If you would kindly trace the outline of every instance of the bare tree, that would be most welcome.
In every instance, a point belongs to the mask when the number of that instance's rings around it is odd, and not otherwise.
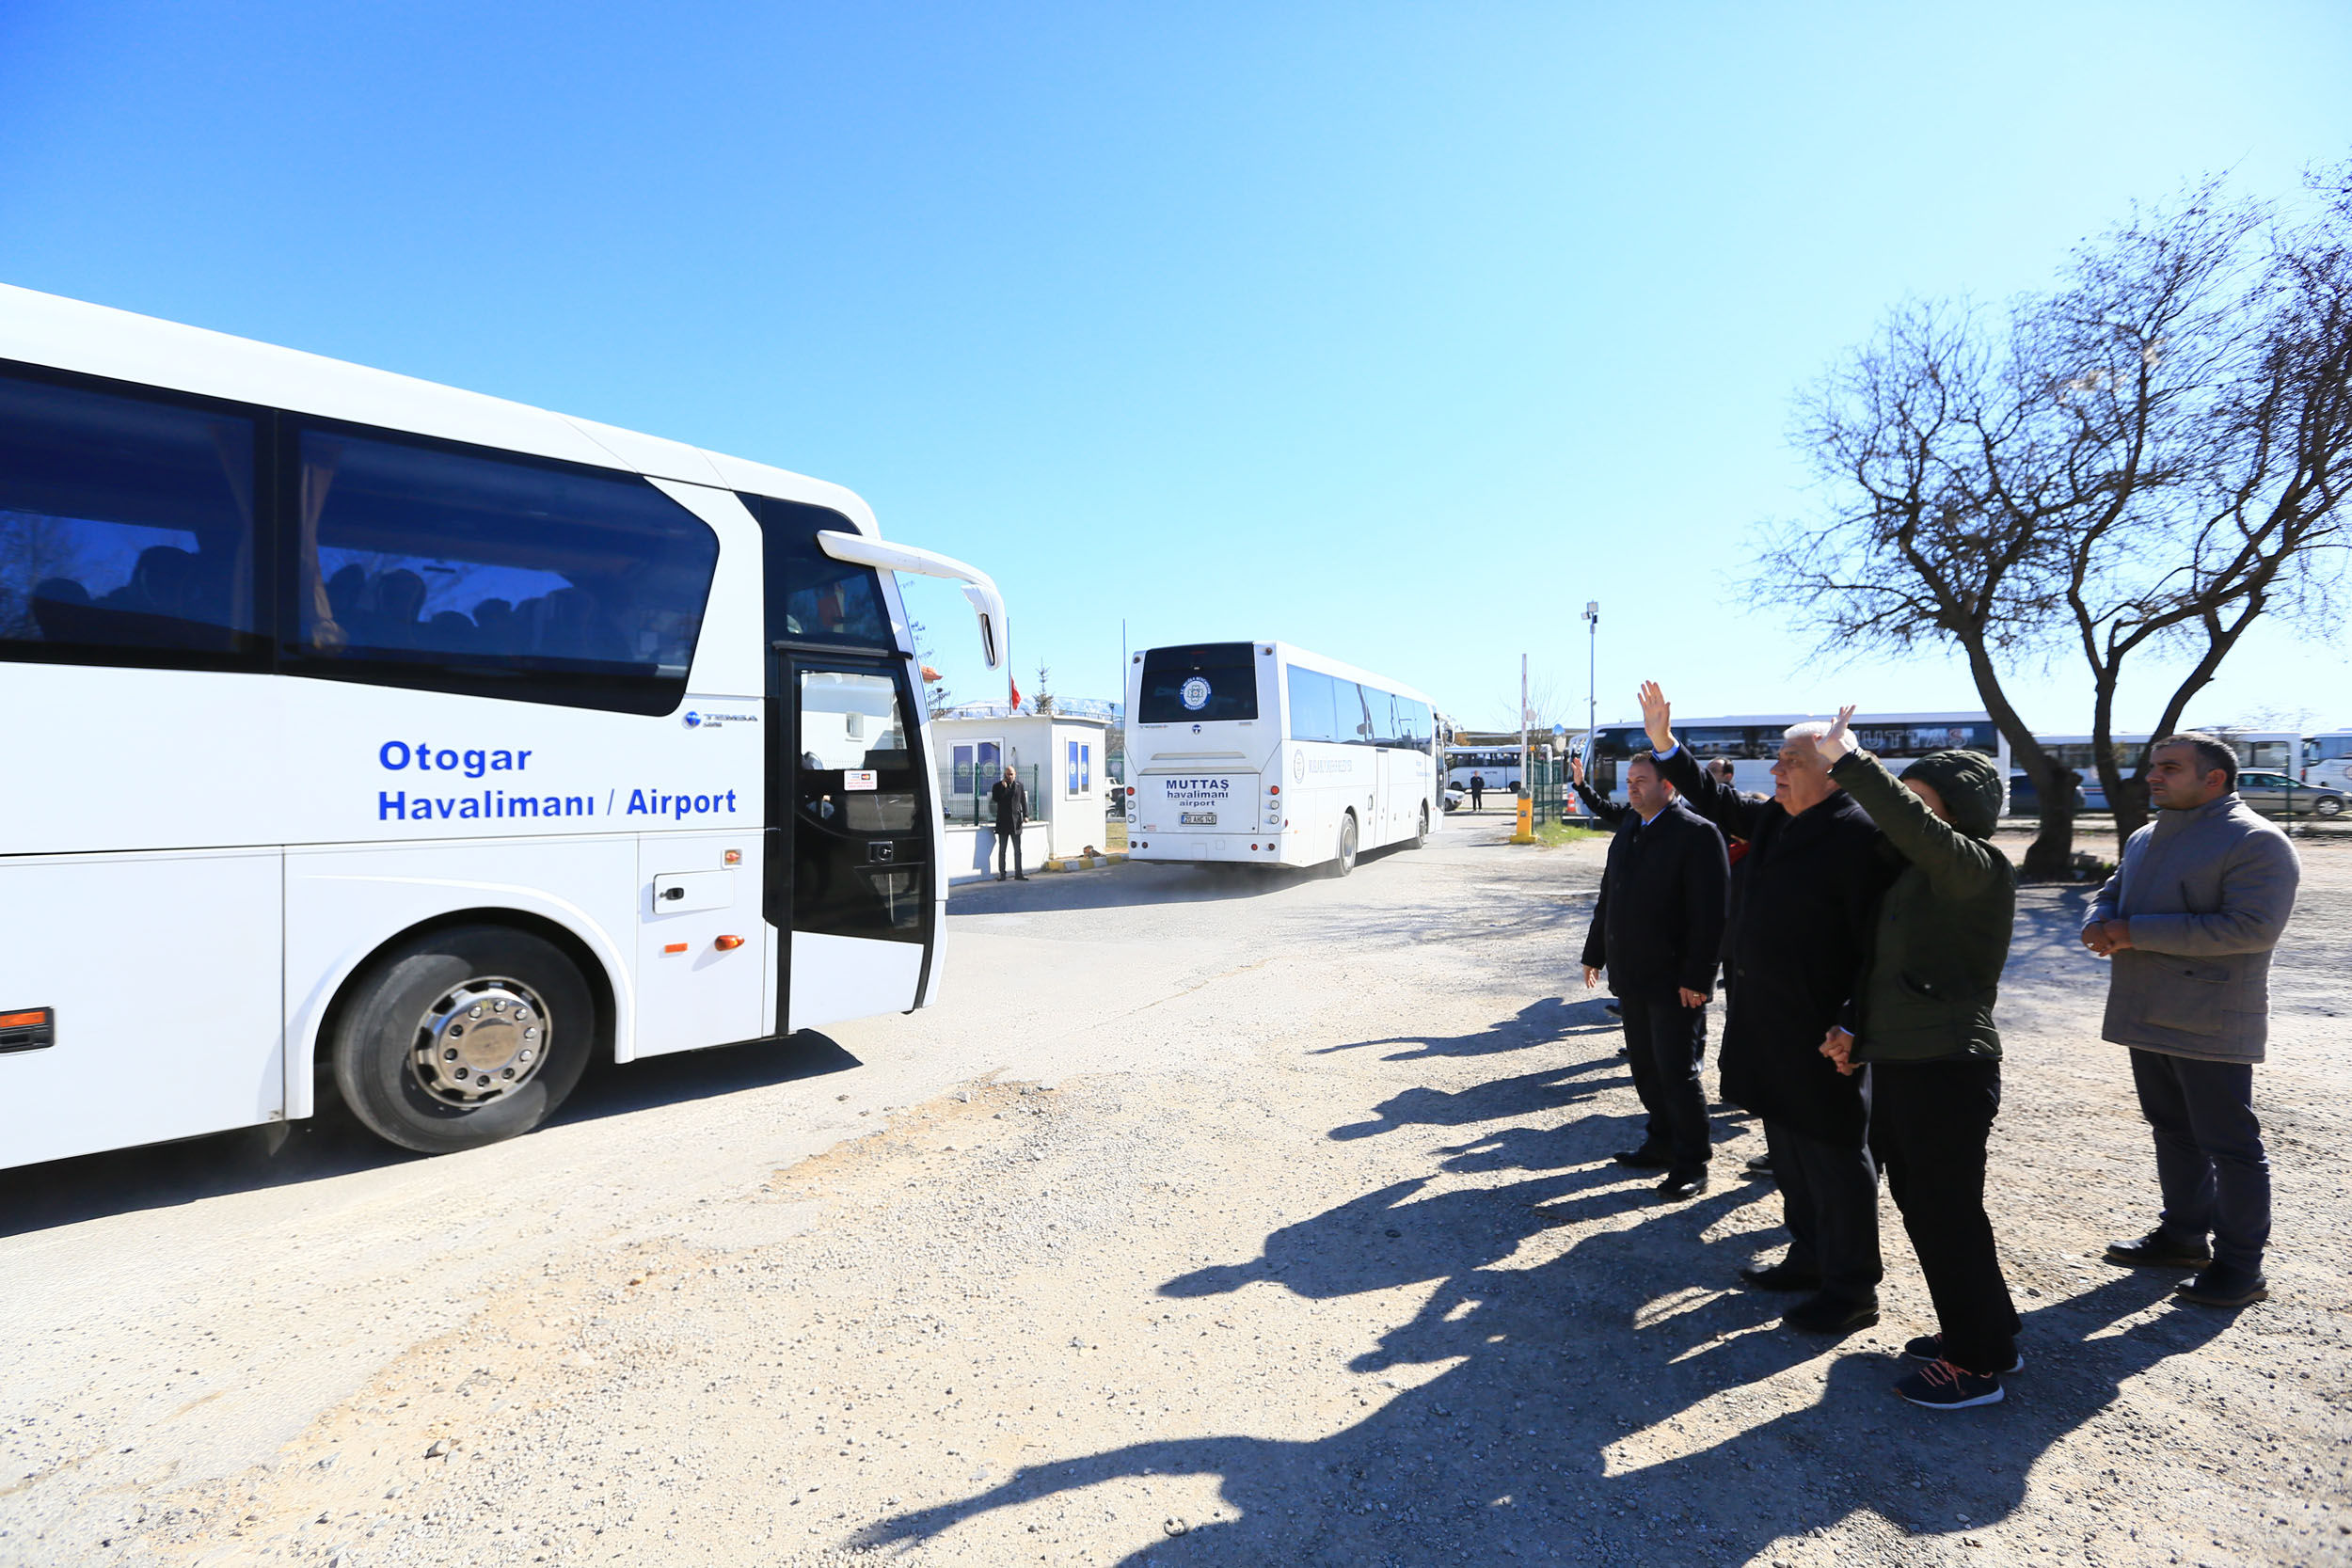
[[[954,700],[948,685],[936,667],[935,656],[927,628],[922,622],[910,618],[909,628],[923,686],[923,697],[928,716],[935,720],[947,714],[954,707]]]
[[[1996,331],[1964,305],[1913,305],[1894,313],[1877,341],[1851,353],[1804,403],[1797,438],[1824,482],[1826,517],[1767,531],[1756,562],[1756,586],[1780,602],[1824,616],[1821,648],[1851,653],[1947,641],[1963,654],[1979,694],[2042,797],[2042,829],[2025,862],[2028,876],[2062,875],[2071,851],[2074,777],[2039,746],[2001,686],[2005,666],[2076,649],[2090,673],[2096,763],[2124,838],[2145,819],[2143,756],[2126,779],[2112,750],[2113,712],[2127,661],[2154,649],[2190,654],[2156,733],[2171,730],[2255,619],[2281,610],[2312,612],[2325,604],[2345,538],[2339,504],[2352,434],[2352,263],[2345,259],[2352,203],[2335,176],[2324,215],[2293,228],[2256,204],[2224,202],[2210,182],[2169,209],[2137,215],[2080,247],[2055,293],[2016,302]]]

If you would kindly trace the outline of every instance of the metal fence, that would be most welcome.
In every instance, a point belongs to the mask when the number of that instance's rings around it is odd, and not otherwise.
[[[976,769],[972,775],[959,781],[952,767],[937,770],[937,784],[946,822],[951,826],[992,826],[994,819],[988,793],[1001,774],[1001,769],[979,778]],[[1028,791],[1031,819],[1042,818],[1041,765],[1033,764],[1025,766],[1015,765],[1015,774]]]

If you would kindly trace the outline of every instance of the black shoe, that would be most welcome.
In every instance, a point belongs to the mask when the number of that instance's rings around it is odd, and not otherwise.
[[[1708,1183],[1708,1175],[1704,1166],[1670,1171],[1665,1179],[1655,1190],[1661,1198],[1677,1201],[1690,1199],[1706,1191]]]
[[[1624,1166],[1639,1169],[1667,1169],[1673,1163],[1670,1151],[1645,1145],[1639,1148],[1617,1152],[1613,1157],[1615,1163]]]
[[[1914,1338],[1903,1346],[1902,1354],[1911,1359],[1925,1362],[1938,1362],[1943,1360],[1943,1340],[1940,1333]],[[2021,1352],[2013,1352],[2012,1363],[1999,1375],[2010,1375],[2021,1371],[2024,1364]]]
[[[1025,880],[1029,879],[1025,873],[1020,873],[1016,875],[1014,879],[1022,880]]]
[[[1006,873],[1000,872],[995,879],[1001,881],[1007,879]]]
[[[2190,1269],[2202,1268],[2212,1262],[2211,1249],[2202,1242],[2192,1243],[2185,1243],[2170,1236],[2159,1227],[2137,1241],[2110,1243],[2105,1250],[2105,1260],[2125,1266]]]
[[[2217,1263],[2202,1270],[2194,1279],[2178,1285],[2174,1293],[2182,1300],[2211,1307],[2238,1308],[2268,1298],[2266,1276],[2258,1271],[2249,1271]]]
[[[1622,1011],[1620,1004],[1614,1001],[1604,1002],[1604,1010],[1611,1015],[1622,1017]],[[1620,1053],[1624,1053],[1630,1048],[1621,1045]]]
[[[1745,1170],[1751,1178],[1772,1179],[1776,1174],[1771,1156],[1767,1154],[1748,1159],[1745,1164]]]
[[[1858,1302],[1823,1291],[1807,1297],[1783,1315],[1782,1322],[1785,1326],[1810,1333],[1832,1335],[1841,1335],[1876,1324],[1881,1317],[1875,1301]]]
[[[1740,1277],[1752,1288],[1775,1291],[1819,1291],[1821,1283],[1820,1275],[1812,1271],[1792,1270],[1784,1262],[1766,1266],[1749,1266],[1740,1270]]]
[[[1998,1377],[1977,1374],[1942,1360],[1934,1360],[1896,1382],[1893,1391],[1912,1403],[1933,1409],[1958,1409],[2000,1402],[2006,1395]]]

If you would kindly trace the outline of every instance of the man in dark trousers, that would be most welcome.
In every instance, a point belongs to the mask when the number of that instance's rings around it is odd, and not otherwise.
[[[1030,816],[1028,798],[1013,766],[1009,764],[1003,768],[1001,778],[991,787],[990,798],[994,816],[994,828],[997,843],[998,880],[1005,880],[1007,849],[1009,846],[1015,879],[1026,879],[1023,863],[1022,830]]]
[[[1725,913],[1727,865],[1722,835],[1680,803],[1646,752],[1631,758],[1626,770],[1630,810],[1614,833],[1582,958],[1584,986],[1594,987],[1605,967],[1610,990],[1618,998],[1634,1085],[1648,1117],[1644,1144],[1615,1156],[1621,1165],[1667,1171],[1657,1192],[1669,1200],[1690,1199],[1705,1190],[1712,1153],[1706,1104],[1699,1075],[1705,1042],[1705,1011],[1715,979]]]
[[[1482,773],[1473,770],[1469,785],[1471,808],[1473,812],[1483,809],[1483,797],[1485,789],[1485,784]]]
[[[1882,861],[1881,835],[1865,812],[1835,784],[1810,738],[1827,724],[1792,725],[1772,766],[1773,797],[1743,797],[1705,772],[1671,734],[1670,706],[1655,683],[1643,683],[1639,702],[1663,775],[1699,816],[1749,843],[1731,907],[1726,1020],[1720,1057],[1724,1097],[1761,1118],[1792,1244],[1780,1263],[1741,1271],[1757,1289],[1810,1292],[1782,1319],[1788,1327],[1840,1334],[1878,1322],[1877,1177],[1867,1146],[1867,1111],[1859,1079],[1841,1074],[1820,1049],[1854,994],[1869,947],[1878,895],[1898,864]]]
[[[2292,911],[2299,882],[2299,862],[2284,834],[2248,807],[2236,793],[2237,757],[2228,743],[2193,731],[2164,738],[2152,749],[2146,781],[2156,819],[2132,835],[2117,871],[2093,900],[2080,938],[2088,948],[2112,960],[2102,1037],[2127,1046],[2139,1103],[2153,1133],[2162,1208],[2157,1226],[2141,1238],[2109,1244],[2106,1259],[2125,1266],[2200,1272],[2176,1293],[2200,1306],[2235,1309],[2268,1296],[2263,1261],[2271,1224],[2270,1173],[2251,1095],[2254,1067],[2265,1056],[2270,958]]]
[[[1871,955],[1847,1027],[1835,1028],[1820,1049],[1846,1072],[1868,1069],[1871,1148],[1886,1176],[1935,1307],[1940,1331],[1910,1339],[1904,1352],[1920,1365],[1895,1384],[1895,1391],[1916,1405],[1953,1410],[1998,1402],[2005,1396],[2000,1377],[2018,1369],[2018,1316],[2003,1275],[1983,1199],[1988,1139],[2001,1099],[2001,1045],[1993,1014],[2015,922],[2015,874],[1992,839],[2002,806],[2002,774],[1991,757],[1970,751],[1933,751],[1907,766],[1899,780],[1852,740],[1850,706],[1816,743],[1835,780],[1863,806],[1905,865],[1880,903]]]

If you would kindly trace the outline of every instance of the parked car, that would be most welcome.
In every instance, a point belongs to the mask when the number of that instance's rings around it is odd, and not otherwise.
[[[2014,816],[2040,816],[2041,807],[2038,792],[2029,775],[2020,768],[2010,775],[2010,797],[2008,814]],[[2078,784],[2074,790],[2074,811],[2079,814],[2091,808],[2083,787]]]
[[[1460,785],[1447,784],[1443,791],[1443,811],[1451,813],[1462,808],[1468,801],[1468,791]]]
[[[2308,814],[2328,818],[2340,817],[2346,810],[2346,796],[2339,789],[2299,782],[2283,773],[2265,769],[2240,769],[2237,791],[2246,803],[2265,816],[2290,816]]]

